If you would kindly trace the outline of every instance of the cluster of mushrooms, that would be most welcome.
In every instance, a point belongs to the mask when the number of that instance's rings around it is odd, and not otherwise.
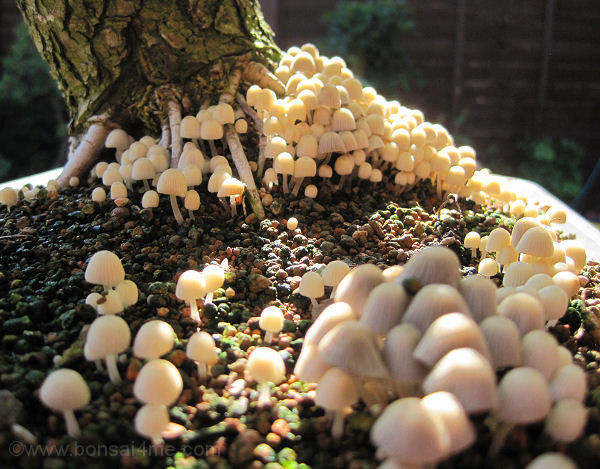
[[[382,271],[374,265],[364,264],[349,271],[336,286],[333,303],[325,307],[308,331],[294,372],[299,379],[318,383],[315,402],[331,415],[333,438],[342,437],[344,414],[361,399],[374,410],[385,405],[371,431],[371,440],[378,449],[378,458],[387,460],[382,467],[418,467],[439,462],[469,447],[475,440],[475,432],[468,416],[489,412],[496,426],[490,454],[498,453],[506,436],[513,426],[545,421],[545,432],[557,442],[568,443],[581,436],[588,412],[582,404],[587,390],[584,371],[572,362],[571,353],[544,329],[549,322],[563,315],[574,292],[559,279],[531,276],[512,291],[501,291],[491,279],[478,274],[461,278],[459,258],[448,247],[432,246],[419,251],[401,268],[397,266]],[[553,300],[548,301],[544,290],[550,290]],[[319,274],[311,272],[309,277],[313,283]],[[498,382],[495,372],[506,372]]]

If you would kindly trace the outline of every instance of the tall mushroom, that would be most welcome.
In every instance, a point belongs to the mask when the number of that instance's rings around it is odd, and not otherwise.
[[[90,390],[82,376],[78,372],[65,368],[51,372],[46,378],[42,384],[39,395],[40,399],[44,405],[63,414],[65,421],[67,432],[71,437],[76,438],[80,435],[80,428],[73,411],[87,405],[90,400]]]
[[[157,193],[169,195],[170,201],[174,216],[178,224],[182,225],[184,221],[177,203],[176,197],[185,197],[187,190],[187,183],[184,175],[179,169],[171,168],[163,172],[158,179],[157,188]]]
[[[117,366],[117,354],[121,353],[129,346],[131,339],[131,333],[128,324],[121,317],[113,315],[100,316],[93,321],[89,328],[86,341],[91,349],[96,355],[104,358],[109,376],[111,382],[117,385],[121,383],[121,378]]]
[[[90,283],[102,285],[106,291],[116,286],[123,280],[125,275],[123,267],[118,257],[110,251],[103,250],[95,253],[90,259],[85,271],[85,280]]]
[[[181,274],[177,282],[175,295],[178,299],[183,300],[190,305],[191,319],[196,322],[200,322],[200,317],[196,300],[202,298],[206,293],[206,287],[204,275],[198,271],[192,270],[187,270]]]

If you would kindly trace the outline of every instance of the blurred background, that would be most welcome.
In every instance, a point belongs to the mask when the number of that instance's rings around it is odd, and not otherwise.
[[[458,144],[470,144],[477,150],[478,160],[497,173],[522,177],[539,183],[590,218],[600,218],[600,151],[600,2],[596,0],[395,0],[361,1],[315,0],[260,0],[265,16],[276,33],[276,41],[283,49],[308,42],[316,43],[324,55],[343,57],[355,74],[389,99],[395,98],[407,106],[421,109],[429,121],[442,123],[450,130]],[[11,179],[61,165],[66,151],[65,111],[60,96],[43,63],[29,39],[14,0],[0,0],[0,130],[2,137],[0,148],[0,180]]]

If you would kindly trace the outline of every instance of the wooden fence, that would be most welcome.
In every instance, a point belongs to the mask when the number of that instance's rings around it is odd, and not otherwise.
[[[584,146],[588,153],[584,170],[590,171],[598,154],[597,149],[600,144],[600,2],[592,0],[408,0],[418,29],[418,36],[404,43],[415,65],[423,75],[423,87],[407,93],[398,92],[404,104],[422,109],[429,120],[443,122],[458,135],[469,138],[485,162],[499,168],[501,162],[507,164],[507,173],[519,162],[520,154],[515,144],[536,136],[551,136],[572,138]],[[263,8],[277,35],[277,42],[283,47],[315,41],[326,32],[326,25],[319,21],[324,13],[335,8],[338,0],[262,0]],[[463,121],[459,129],[453,124]]]

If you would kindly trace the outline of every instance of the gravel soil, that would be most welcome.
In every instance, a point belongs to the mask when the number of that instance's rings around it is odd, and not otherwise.
[[[180,227],[175,223],[166,198],[157,209],[140,209],[140,194],[133,195],[128,205],[117,207],[110,199],[100,204],[90,202],[91,185],[55,193],[42,190],[34,201],[21,201],[9,210],[0,206],[0,448],[0,467],[45,469],[122,467],[267,468],[375,468],[378,464],[368,433],[375,416],[360,404],[347,417],[343,441],[332,442],[325,413],[314,405],[315,386],[297,381],[292,373],[305,333],[311,322],[310,300],[294,292],[303,274],[338,258],[353,266],[369,262],[383,267],[404,263],[417,249],[430,244],[444,244],[459,254],[465,275],[475,273],[468,251],[460,243],[466,233],[475,228],[483,235],[500,225],[509,228],[515,221],[498,212],[475,210],[474,205],[449,203],[442,209],[429,185],[396,196],[390,188],[376,188],[367,183],[344,195],[322,189],[318,202],[308,199],[286,200],[276,193],[267,211],[267,219],[257,222],[252,215],[229,219],[215,199],[203,194],[202,207]],[[112,250],[121,258],[127,278],[135,282],[140,290],[140,301],[122,314],[134,333],[149,319],[162,319],[172,325],[178,337],[174,350],[165,357],[179,367],[185,387],[177,404],[170,409],[171,425],[162,451],[134,433],[133,418],[140,405],[132,393],[133,381],[143,363],[128,350],[119,358],[123,384],[115,386],[82,355],[86,332],[97,313],[85,301],[86,295],[101,288],[84,281],[84,272],[89,256],[102,249]],[[552,333],[573,353],[575,362],[587,370],[589,388],[585,403],[590,410],[584,436],[568,446],[558,445],[544,436],[542,424],[515,428],[498,458],[485,460],[492,434],[489,416],[481,415],[473,419],[479,433],[475,446],[439,466],[443,468],[520,468],[543,451],[564,451],[582,468],[600,467],[600,354],[594,328],[600,303],[599,265],[590,261],[580,276],[581,289]],[[213,303],[204,305],[202,329],[211,333],[221,353],[210,378],[199,383],[193,362],[185,356],[185,344],[195,329],[187,307],[174,296],[176,277],[186,269],[201,269],[208,263],[227,259],[229,264],[225,284],[216,294]],[[273,388],[271,407],[257,407],[257,385],[244,375],[246,356],[263,341],[257,318],[267,305],[281,306],[287,321],[274,346],[285,360],[288,380]],[[78,442],[66,436],[63,417],[43,407],[36,394],[47,373],[59,367],[71,367],[83,375],[91,389],[92,402],[76,414],[83,432]],[[293,215],[300,221],[297,230],[288,231],[285,220]]]

